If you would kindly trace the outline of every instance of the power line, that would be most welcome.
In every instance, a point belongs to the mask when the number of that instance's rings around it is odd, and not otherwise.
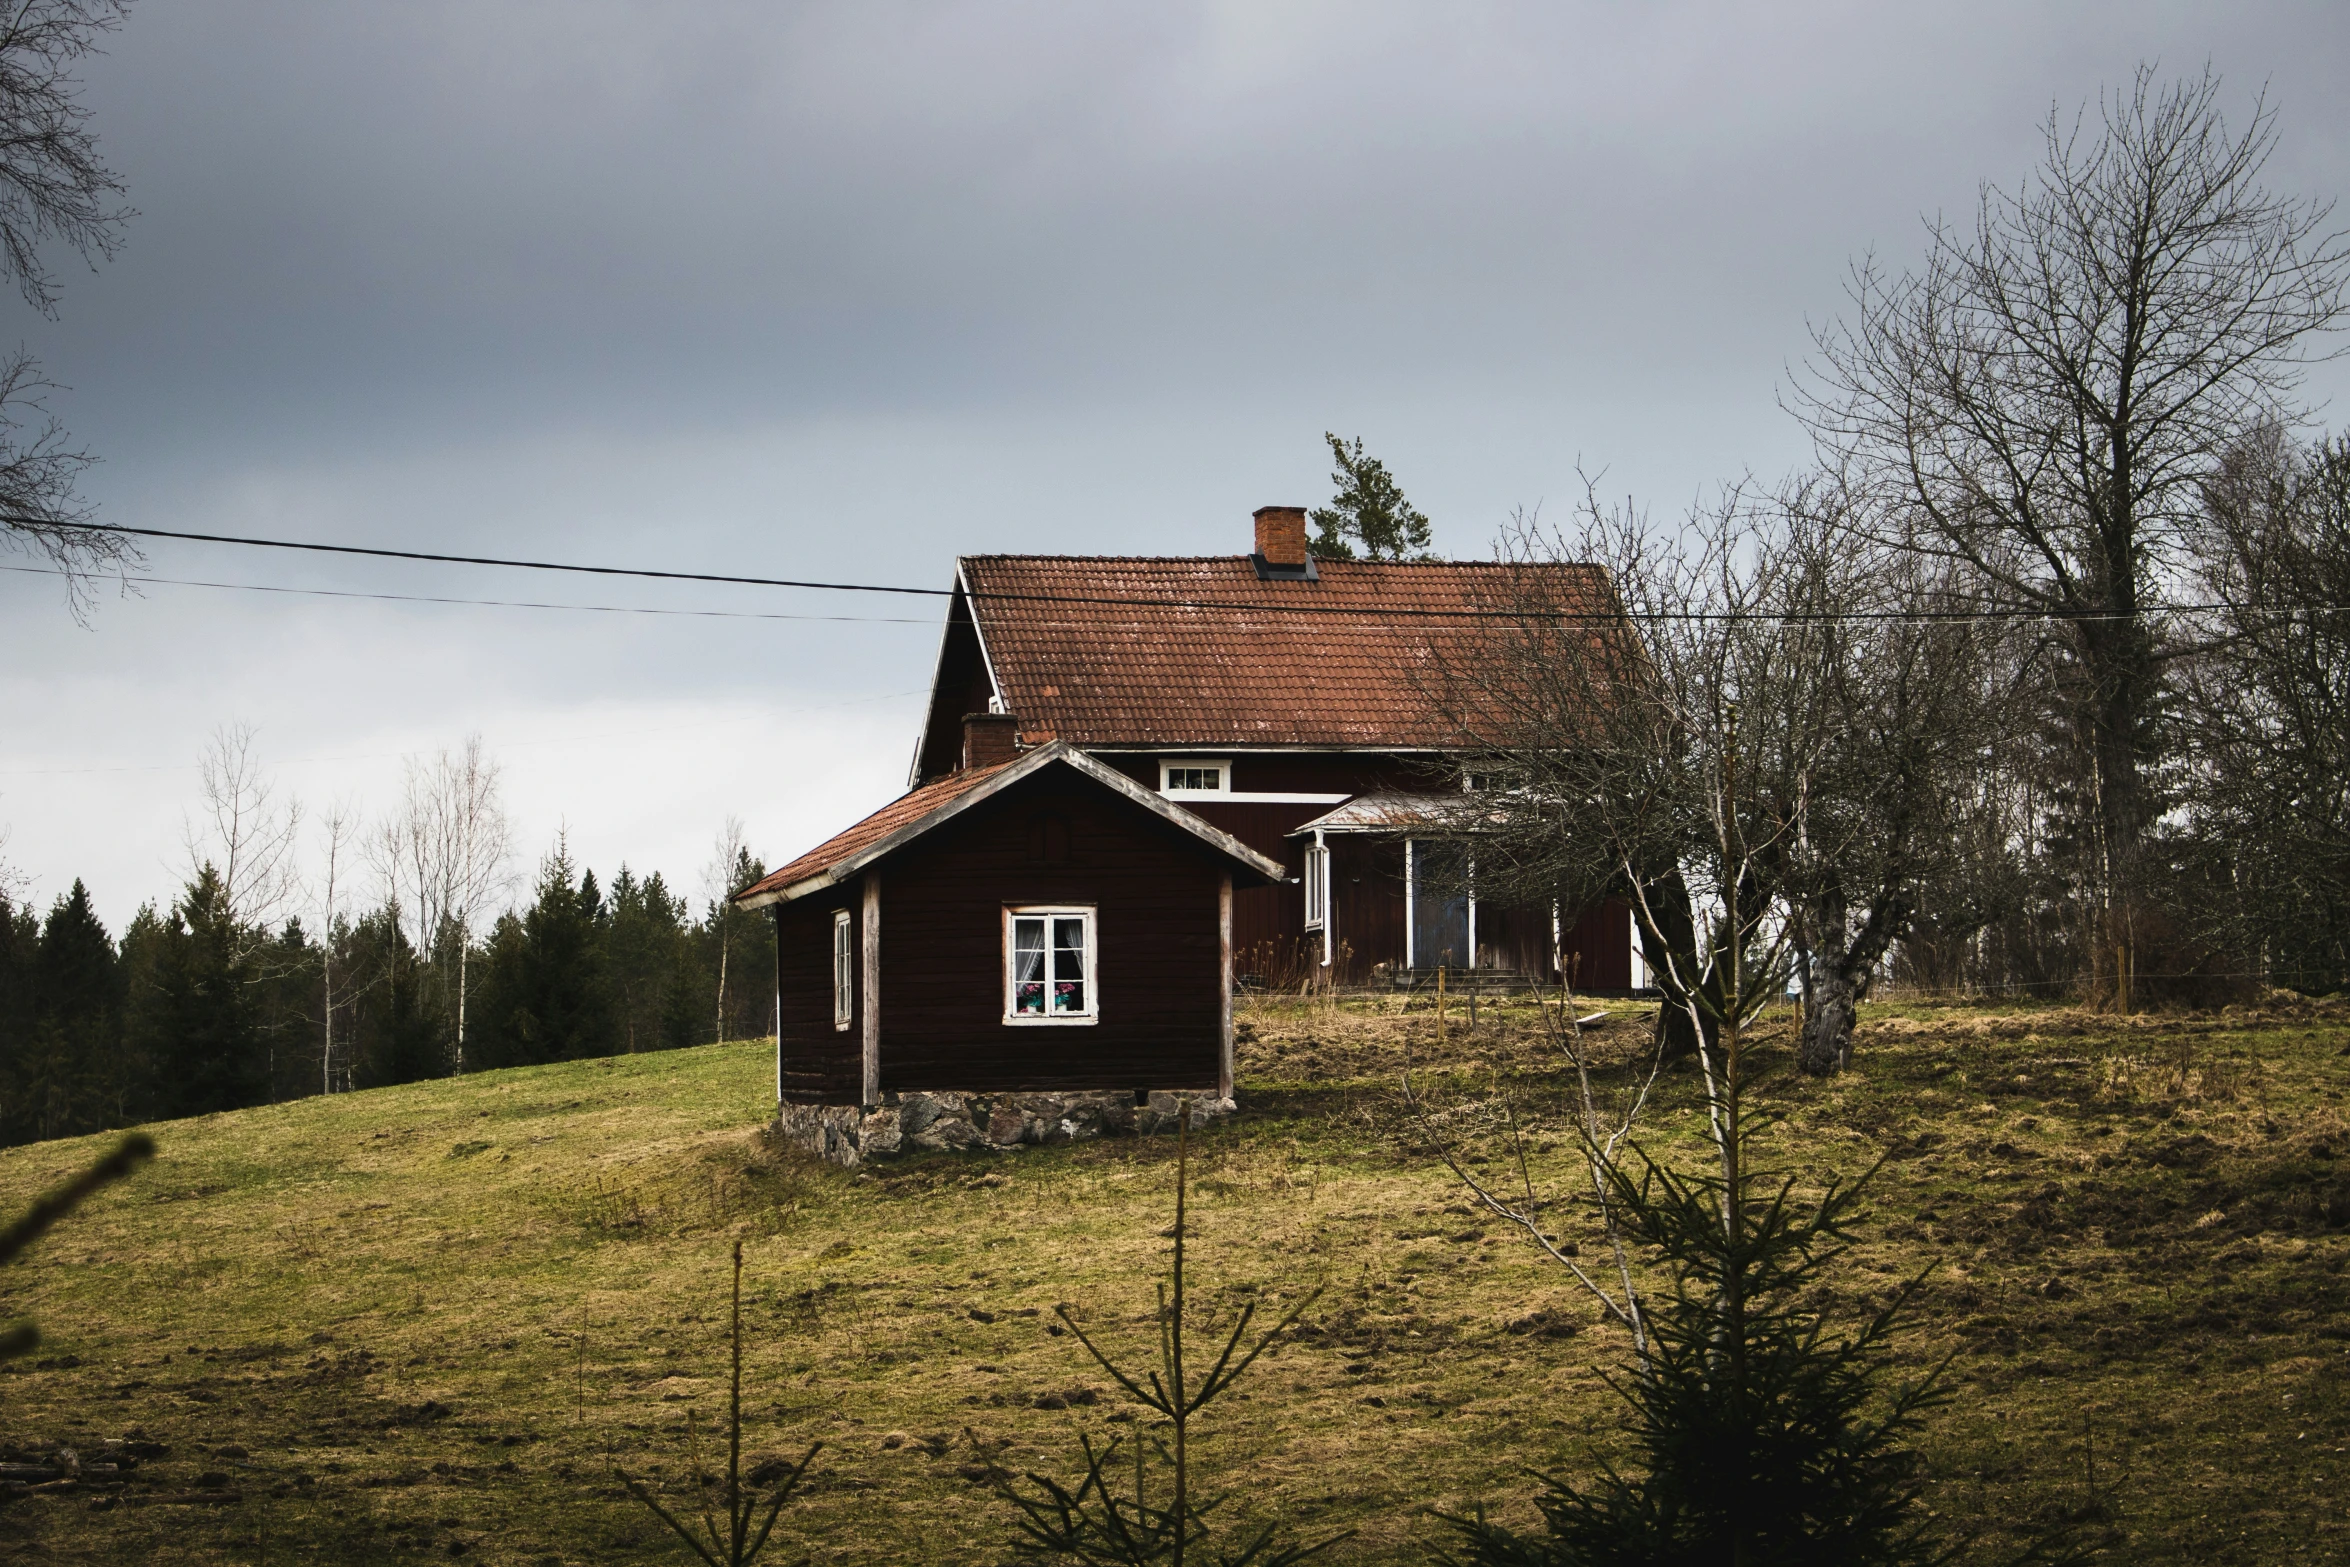
[[[1601,625],[1634,622],[1833,624],[1856,622],[1908,622],[1950,624],[2011,621],[2120,622],[2153,615],[2218,613],[2239,607],[2222,602],[2170,604],[2110,612],[2016,608],[1793,611],[1693,610],[1547,610],[1508,605],[1447,609],[1395,606],[1303,603],[1274,605],[1253,601],[990,591],[972,591],[972,600],[1108,607],[1250,611],[1258,614],[1452,620],[1509,620]],[[745,576],[496,557],[484,557],[10,516],[0,516],[0,522],[120,535],[432,563],[459,564],[726,585],[945,598],[954,597],[958,589]],[[714,611],[639,611],[607,606],[569,606],[351,593],[342,596],[478,604],[501,607],[601,609],[610,612],[720,615]],[[2295,606],[2289,613],[2334,614],[2350,612],[2350,605]],[[746,617],[855,620],[863,617],[775,616]],[[267,590],[251,584],[189,584]],[[275,590],[326,594],[328,590]]]
[[[934,621],[914,618],[716,610],[501,600],[373,592],[124,575],[117,580],[143,585],[167,585],[291,595],[398,602],[679,617],[914,625],[931,626]],[[59,568],[4,566],[0,570],[22,574],[69,575]]]
[[[462,564],[718,584],[937,597],[951,596],[953,590],[714,574],[490,557],[476,557],[375,547],[213,534],[82,522],[54,523],[39,519],[12,517],[0,519],[19,524],[71,528],[89,532],[436,563]]]

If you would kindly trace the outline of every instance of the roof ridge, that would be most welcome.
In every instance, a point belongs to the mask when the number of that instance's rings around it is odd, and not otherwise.
[[[959,555],[957,561],[1034,561],[1084,563],[1187,564],[1231,563],[1248,564],[1255,558],[1248,554],[1185,555],[1085,554],[979,552]],[[1509,567],[1545,569],[1605,570],[1603,563],[1595,561],[1527,562],[1475,559],[1369,560],[1315,556],[1316,565],[1323,568],[1406,568]]]

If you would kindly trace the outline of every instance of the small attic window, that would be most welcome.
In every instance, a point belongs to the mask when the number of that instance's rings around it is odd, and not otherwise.
[[[1225,795],[1230,793],[1230,762],[1222,759],[1187,759],[1162,761],[1161,793],[1171,796]]]

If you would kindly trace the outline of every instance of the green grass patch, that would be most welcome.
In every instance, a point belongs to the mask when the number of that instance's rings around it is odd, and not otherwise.
[[[1130,1139],[846,1173],[776,1154],[755,1133],[770,1113],[771,1052],[748,1043],[474,1076],[156,1126],[157,1163],[94,1201],[4,1276],[0,1308],[43,1324],[43,1348],[0,1378],[0,1457],[151,1443],[127,1486],[41,1492],[0,1502],[0,1554],[55,1562],[393,1562],[423,1551],[497,1564],[672,1560],[678,1550],[611,1479],[612,1462],[674,1485],[688,1476],[687,1416],[705,1431],[723,1403],[727,1248],[745,1237],[750,1444],[761,1457],[828,1443],[787,1523],[839,1562],[999,1561],[1010,1523],[983,1483],[989,1466],[1065,1468],[1079,1430],[1115,1431],[1106,1381],[1051,1317],[1068,1300],[1121,1346],[1145,1335],[1171,1213],[1172,1139]],[[1873,1230],[1834,1288],[1855,1305],[1930,1267],[1934,1291],[1910,1352],[1920,1366],[1951,1352],[1964,1396],[1936,1416],[1928,1451],[1938,1506],[1980,1523],[2072,1513],[2132,1562],[2335,1562],[2346,1553],[2349,1440],[2350,1024],[2340,1007],[2114,1019],[2057,1006],[1871,1008],[1852,1075],[1832,1083],[1771,1079],[1772,1156],[1796,1172],[1856,1171],[1886,1154]],[[1302,1331],[1216,1412],[1200,1460],[1240,1510],[1281,1510],[1304,1532],[1357,1529],[1334,1561],[1422,1560],[1435,1535],[1414,1509],[1482,1502],[1529,1523],[1527,1467],[1581,1469],[1609,1449],[1624,1343],[1551,1267],[1470,1210],[1397,1113],[1395,1079],[1407,1052],[1457,1086],[1509,1080],[1533,1125],[1540,1175],[1569,1169],[1563,1103],[1537,1074],[1531,1008],[1480,1002],[1477,1020],[1384,1000],[1256,1003],[1244,1013],[1243,1114],[1195,1146],[1196,1302],[1209,1317],[1328,1285]],[[19,1204],[93,1155],[94,1139],[0,1152],[0,1198]],[[1698,1156],[1693,1085],[1669,1078],[1651,1111],[1652,1147]],[[1629,1008],[1600,1037],[1630,1055],[1641,1024]],[[1764,1055],[1785,1055],[1785,1018],[1766,1029]],[[235,1504],[172,1500],[233,1490]]]

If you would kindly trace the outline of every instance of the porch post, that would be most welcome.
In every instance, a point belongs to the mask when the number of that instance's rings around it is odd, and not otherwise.
[[[1222,875],[1219,888],[1219,923],[1221,994],[1219,1033],[1219,1071],[1218,1098],[1230,1101],[1234,1091],[1233,880],[1228,868]]]
[[[781,1027],[783,984],[783,939],[781,916],[784,905],[780,902],[770,906],[771,926],[774,937],[776,954],[775,975],[775,997],[772,1015],[775,1039],[775,1080],[779,1111],[782,1100],[784,1081],[784,1046]]]
[[[1405,967],[1407,972],[1417,970],[1417,957],[1415,946],[1415,871],[1414,840],[1407,838],[1404,842],[1404,893]]]
[[[861,1013],[862,1076],[861,1103],[868,1108],[879,1104],[880,1050],[880,886],[878,869],[868,869],[863,878],[861,932],[862,936]]]
[[[1320,862],[1319,890],[1321,894],[1321,906],[1312,912],[1319,914],[1322,925],[1322,968],[1329,969],[1334,961],[1335,896],[1332,881],[1332,866],[1323,828],[1316,828],[1313,846]]]

